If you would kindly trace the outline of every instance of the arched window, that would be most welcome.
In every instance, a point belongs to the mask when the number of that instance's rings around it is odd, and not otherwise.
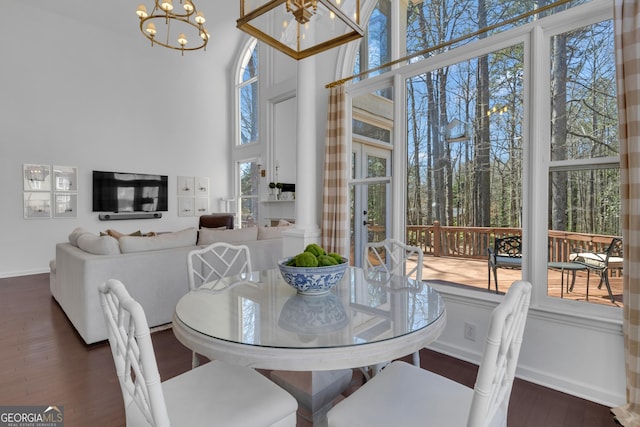
[[[257,40],[253,39],[248,45],[244,51],[237,75],[236,88],[238,119],[237,127],[238,131],[237,144],[242,145],[254,143],[258,141],[259,133],[258,96],[258,52],[256,48]]]
[[[233,198],[236,202],[234,210],[236,217],[236,223],[240,228],[255,225],[259,216],[259,172],[260,145],[259,134],[259,85],[258,80],[259,68],[257,40],[252,38],[248,40],[237,61],[235,77],[236,101],[236,133],[234,145],[232,149],[232,160],[234,165]]]

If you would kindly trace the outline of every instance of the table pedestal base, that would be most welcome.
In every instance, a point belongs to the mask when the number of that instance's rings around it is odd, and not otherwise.
[[[351,369],[342,369],[344,370],[304,372],[306,371],[271,371],[271,378],[272,380],[291,394],[299,403],[299,414],[313,423],[314,426],[326,426],[326,414],[333,404],[333,402],[350,384],[353,372]]]

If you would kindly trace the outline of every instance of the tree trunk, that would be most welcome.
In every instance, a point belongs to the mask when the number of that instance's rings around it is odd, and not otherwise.
[[[552,128],[551,143],[551,160],[567,160],[567,116],[566,81],[567,77],[566,48],[566,37],[563,33],[553,38],[553,46],[551,80],[552,93],[551,124]],[[567,230],[567,210],[568,206],[567,199],[567,171],[556,171],[551,176],[552,195],[551,200],[551,230]]]
[[[489,72],[488,55],[478,57],[477,84],[476,121],[475,156],[475,189],[474,194],[475,216],[474,226],[490,226],[491,189],[490,186],[491,181],[490,176],[490,143],[489,120],[487,113],[489,109]],[[486,6],[484,0],[480,0],[478,4],[478,9],[479,27],[483,28],[487,26]],[[486,38],[486,33],[479,37]]]

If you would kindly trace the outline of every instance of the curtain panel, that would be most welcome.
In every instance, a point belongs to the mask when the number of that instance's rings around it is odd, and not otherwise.
[[[337,86],[330,89],[326,138],[323,190],[322,231],[322,247],[331,252],[336,252],[348,258],[349,244],[348,238],[349,230],[348,191],[348,165],[345,110],[345,87]]]
[[[635,0],[615,0],[614,13],[617,89],[619,124],[623,247],[624,258],[623,293],[623,336],[625,351],[626,391],[627,404],[611,409],[617,420],[625,427],[640,426],[640,4]]]

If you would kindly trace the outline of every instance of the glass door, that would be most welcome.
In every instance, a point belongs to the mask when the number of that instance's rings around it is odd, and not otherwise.
[[[381,241],[389,237],[391,214],[390,210],[391,204],[391,180],[390,173],[391,151],[360,144],[353,144],[353,156],[352,169],[357,177],[352,180],[351,189],[351,240],[352,257],[355,265],[362,266],[362,257],[367,243]]]
[[[390,237],[392,186],[391,188],[393,140],[393,88],[389,86],[352,96],[352,151],[350,185],[351,218],[351,234],[350,255],[354,265],[361,266],[364,249],[367,243],[380,241]]]

